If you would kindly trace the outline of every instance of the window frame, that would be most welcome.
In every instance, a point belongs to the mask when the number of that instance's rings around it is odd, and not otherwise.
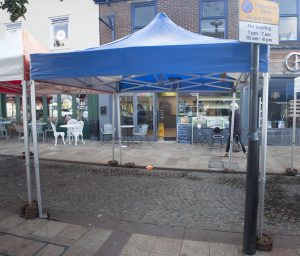
[[[296,17],[297,19],[297,39],[295,40],[280,40],[279,38],[280,42],[280,43],[291,42],[296,42],[300,40],[300,35],[299,30],[300,32],[300,28],[299,7],[300,7],[299,0],[296,0],[296,14],[280,14],[282,13],[278,14],[280,15],[279,19],[281,19],[281,17]],[[278,1],[274,0],[272,0],[278,3],[279,5]],[[280,32],[280,27],[279,29],[279,34]],[[280,9],[278,10],[280,11]]]
[[[219,19],[223,19],[225,20],[224,33],[224,38],[222,39],[226,39],[228,35],[228,0],[200,0],[199,9],[199,33],[202,34],[201,22],[202,20]],[[224,2],[224,16],[210,16],[204,17],[203,14],[203,9],[204,3],[209,2],[214,2],[217,1]]]
[[[49,23],[50,29],[50,49],[53,50],[68,49],[72,48],[70,46],[70,15],[63,15],[61,16],[49,17],[50,25]],[[63,20],[64,18],[66,23],[67,21],[68,27],[68,35],[67,39],[68,41],[67,45],[62,46],[58,47],[55,47],[53,44],[55,36],[54,33],[54,26],[55,24],[59,24],[59,22],[55,22],[55,20]]]
[[[156,1],[152,1],[150,2],[146,2],[132,3],[131,6],[131,31],[133,32],[140,29],[144,28],[146,26],[135,26],[134,22],[135,20],[135,11],[137,8],[144,7],[153,6],[154,8],[154,15],[153,19],[156,15],[157,13],[157,3]]]

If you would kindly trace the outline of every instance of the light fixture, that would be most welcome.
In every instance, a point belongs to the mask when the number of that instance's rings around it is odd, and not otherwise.
[[[211,25],[215,27],[215,33],[218,33],[218,27],[222,25],[223,23],[223,22],[219,20],[215,20],[209,23],[211,24]]]

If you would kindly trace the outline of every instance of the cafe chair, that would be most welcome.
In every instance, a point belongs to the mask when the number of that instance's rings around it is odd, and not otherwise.
[[[210,141],[209,141],[212,135],[211,134],[211,128],[203,127],[199,127],[201,128],[196,127],[196,134],[197,142],[202,144],[205,143],[210,144]]]
[[[41,125],[37,125],[37,134],[38,138],[40,136],[42,136],[43,140],[44,143],[45,140],[45,133],[43,129],[43,126]]]
[[[50,124],[49,123],[44,131],[45,135],[45,142],[47,139],[47,133],[53,133],[52,125]],[[57,122],[59,120],[56,120],[54,124],[56,128]]]
[[[15,123],[13,123],[14,128],[15,130],[18,134],[18,140],[24,139],[24,130],[23,125],[18,125]]]
[[[56,130],[56,126],[51,122],[50,122],[53,132],[55,139],[55,147],[57,144],[57,139],[60,135],[62,138],[62,140],[65,145],[65,139],[64,141],[65,133],[66,132],[57,132]]]
[[[223,147],[223,140],[224,136],[222,132],[222,129],[221,128],[217,126],[218,127],[213,128],[213,131],[211,143],[212,147],[214,146],[215,142],[219,142],[221,147]]]
[[[77,140],[78,142],[79,137],[81,137],[81,140],[84,145],[86,143],[83,140],[83,134],[84,122],[82,121],[77,121],[77,122],[73,130],[72,131],[72,135],[70,136],[73,136],[75,141],[75,145],[77,145]]]
[[[6,128],[4,124],[0,124],[0,133],[3,137],[5,135],[7,141],[8,137],[8,133]]]
[[[100,131],[102,135],[102,143],[104,143],[104,136],[107,135],[111,136],[113,139],[113,134],[114,134],[116,129],[113,129],[112,124],[108,123],[105,123],[103,127],[103,130],[101,127],[101,131]]]
[[[143,124],[143,125],[138,126],[138,128],[137,132],[135,132],[131,133],[135,136],[139,136],[140,138],[140,143],[142,143],[142,141],[143,137],[147,137],[148,143],[150,143],[149,138],[147,132],[148,134],[148,126],[147,124]]]
[[[75,119],[70,119],[69,121],[68,119],[67,125],[74,125],[74,127],[68,127],[67,130],[67,135],[69,144],[71,144],[71,140],[73,136],[73,132],[76,124],[77,124],[77,120]]]

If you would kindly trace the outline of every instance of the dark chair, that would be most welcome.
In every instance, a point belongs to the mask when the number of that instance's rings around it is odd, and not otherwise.
[[[223,147],[223,140],[224,136],[222,132],[222,129],[219,127],[214,127],[213,130],[212,139],[211,144],[213,148],[215,142],[219,142],[221,147]]]
[[[143,125],[138,126],[138,131],[136,132],[131,133],[135,136],[139,136],[140,138],[140,143],[142,143],[142,138],[145,137],[147,138],[148,142],[149,143],[150,143],[149,138],[147,132],[148,134],[148,126],[147,124],[143,124]]]
[[[206,127],[197,128],[196,126],[196,142],[199,143],[203,144],[204,143],[210,144],[211,133],[211,129],[209,128],[204,128]]]

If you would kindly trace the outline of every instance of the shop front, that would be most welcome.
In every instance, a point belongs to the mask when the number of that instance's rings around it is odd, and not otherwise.
[[[182,92],[143,93],[123,93],[120,97],[121,121],[121,125],[133,125],[136,129],[137,125],[148,124],[148,135],[152,140],[177,141],[181,143],[191,143],[196,142],[190,133],[189,140],[184,140],[181,138],[182,126],[189,130],[188,132],[192,133],[193,128],[210,127],[220,126],[223,129],[229,127],[229,121],[230,105],[232,101],[232,93],[222,93],[208,94],[193,92]],[[239,97],[237,97],[237,102],[239,105]],[[101,124],[101,116],[100,121]]]
[[[270,76],[268,102],[268,145],[291,145],[293,118],[294,85],[294,78],[300,76],[300,67],[299,65],[300,51],[281,49],[274,49],[271,51],[270,68]],[[300,104],[299,95],[298,93],[296,124],[296,128],[300,128]],[[296,143],[300,144],[300,134],[298,129],[296,129]],[[262,87],[259,93],[259,97],[262,98]]]

